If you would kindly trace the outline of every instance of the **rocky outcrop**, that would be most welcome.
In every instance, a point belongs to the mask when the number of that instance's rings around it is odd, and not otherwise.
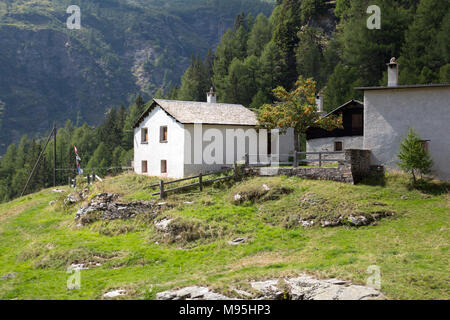
[[[119,194],[102,193],[94,197],[88,205],[80,208],[76,213],[75,220],[80,222],[83,225],[91,223],[98,220],[109,220],[128,219],[135,218],[137,215],[146,213],[156,217],[160,212],[162,207],[163,206],[153,201],[137,201],[128,203],[118,202]]]
[[[347,281],[335,279],[319,280],[307,275],[303,275],[299,277],[288,279],[276,279],[264,281],[256,281],[249,283],[255,293],[246,292],[246,291],[235,289],[235,293],[246,299],[261,300],[365,300],[382,300],[387,298],[378,290],[367,286],[354,285]],[[188,299],[195,300],[228,300],[233,298],[225,296],[221,294],[212,292],[209,288],[193,286],[177,290],[161,292],[156,295],[158,300],[184,300]]]

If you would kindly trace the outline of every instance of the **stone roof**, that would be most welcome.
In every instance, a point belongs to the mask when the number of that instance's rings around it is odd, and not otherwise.
[[[150,106],[141,116],[134,127],[138,127],[140,124],[156,106],[160,106],[166,113],[182,124],[192,124],[199,123],[206,124],[229,125],[255,126],[258,124],[256,114],[244,106],[236,104],[214,103],[183,101],[156,99],[155,98]]]

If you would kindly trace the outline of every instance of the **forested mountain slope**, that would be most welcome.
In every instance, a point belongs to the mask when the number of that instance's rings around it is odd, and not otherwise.
[[[131,96],[140,93],[148,99],[160,88],[166,89],[176,84],[188,65],[192,54],[197,53],[204,55],[216,46],[225,30],[232,26],[236,15],[241,12],[270,15],[273,8],[272,1],[248,0],[59,0],[8,0],[0,2],[0,154],[4,153],[8,144],[19,139],[22,134],[37,136],[48,130],[55,119],[61,124],[68,118],[79,124],[86,122],[92,125],[100,123],[106,110],[111,107],[130,102]],[[78,5],[81,10],[81,30],[67,30],[66,21],[69,16],[66,11],[70,5]]]

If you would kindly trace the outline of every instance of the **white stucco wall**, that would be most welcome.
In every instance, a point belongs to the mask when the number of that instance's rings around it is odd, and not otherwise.
[[[430,140],[429,149],[435,164],[433,170],[435,175],[440,179],[450,180],[450,86],[421,88],[370,90],[365,91],[364,125],[365,131],[363,148],[372,150],[372,157],[371,161],[373,165],[382,165],[389,169],[396,169],[398,160],[397,155],[399,151],[400,142],[407,133],[409,127],[413,127],[423,140]]]
[[[343,142],[343,151],[350,149],[363,149],[363,136],[347,136],[345,137],[333,137],[313,139],[307,140],[306,144],[306,148],[307,152],[334,152],[335,142]],[[343,155],[324,155],[323,158],[327,158],[340,159],[344,160],[346,155],[342,154]],[[307,159],[316,159],[319,157],[316,155],[307,155]]]
[[[286,162],[288,161],[290,156],[293,156],[293,153],[295,149],[294,133],[294,129],[291,128],[287,130],[286,134],[283,134],[279,136],[279,146],[280,162]]]
[[[253,127],[245,126],[215,125],[201,125],[202,132],[195,133],[195,126],[192,124],[185,124],[184,151],[184,172],[185,176],[196,175],[196,174],[222,170],[223,168],[232,167],[235,162],[244,161],[246,152],[250,154],[250,161],[253,162],[257,160],[257,154],[261,151],[267,155],[267,135],[259,135]],[[234,137],[231,133],[235,132],[240,138]],[[222,151],[214,152],[213,149],[218,150],[222,149]],[[217,141],[212,136],[220,138]],[[201,130],[198,125],[197,130]],[[223,145],[223,149],[218,147]]]
[[[158,106],[157,106],[134,132],[134,169],[137,174],[142,174],[142,161],[145,160],[148,162],[148,171],[147,175],[154,176],[165,176],[173,178],[180,178],[184,177],[184,161],[183,157],[184,149],[184,126],[169,116]],[[168,143],[160,143],[160,126],[167,126],[168,130]],[[148,128],[149,132],[149,140],[147,144],[141,143],[141,128]],[[161,174],[161,160],[167,160],[167,174]]]

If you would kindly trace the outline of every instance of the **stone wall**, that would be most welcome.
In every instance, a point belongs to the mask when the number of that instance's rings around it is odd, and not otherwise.
[[[370,174],[370,150],[364,150],[352,149],[346,151],[344,162],[340,162],[337,168],[327,168],[323,167],[313,168],[281,168],[273,167],[251,168],[246,168],[245,171],[247,175],[254,176],[297,176],[305,179],[318,180],[328,180],[354,184],[360,182],[363,177]]]

